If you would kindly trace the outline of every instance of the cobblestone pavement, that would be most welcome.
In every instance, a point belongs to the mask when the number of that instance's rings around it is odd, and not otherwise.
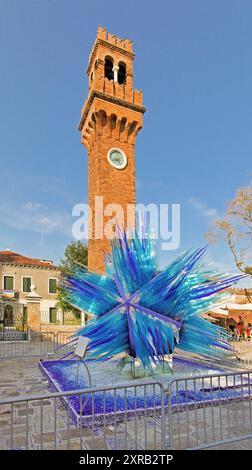
[[[37,449],[83,449],[146,448],[162,448],[161,439],[161,419],[156,416],[154,424],[153,418],[146,418],[147,436],[145,431],[144,420],[140,418],[136,420],[125,423],[108,424],[98,427],[93,426],[85,427],[80,430],[73,422],[65,404],[61,403],[60,399],[51,399],[14,403],[12,411],[10,405],[0,405],[0,449],[7,449],[11,448],[18,449],[22,448]],[[19,397],[28,394],[30,397],[50,392],[48,383],[37,366],[38,358],[26,358],[22,359],[0,359],[0,399]],[[13,423],[13,433],[10,431]]]
[[[14,448],[45,449],[113,449],[117,448],[126,449],[162,449],[163,445],[161,435],[162,424],[160,416],[137,416],[132,421],[107,423],[103,426],[91,426],[83,427],[81,431],[73,422],[66,406],[58,399],[47,399],[16,403],[11,410],[11,405],[0,405],[0,449]],[[191,448],[199,446],[206,441],[216,441],[229,437],[233,438],[241,434],[251,433],[251,410],[252,402],[244,400],[221,408],[221,415],[219,407],[210,407],[198,409],[196,414],[194,410],[174,414],[172,424],[173,448]],[[36,395],[46,394],[50,391],[48,382],[42,374],[37,364],[38,358],[0,359],[0,399],[29,395],[29,397]],[[212,447],[209,449],[216,449],[241,450],[252,449],[252,439],[247,439],[239,442]],[[165,447],[169,449],[169,426],[167,413],[165,419]],[[13,434],[11,430],[13,426]]]
[[[237,357],[241,364],[247,364],[252,370],[252,340],[243,340],[241,341],[236,341],[235,345],[237,350]]]
[[[0,359],[0,399],[28,394],[30,395],[48,392],[48,382],[44,377],[38,367],[38,358],[17,358],[5,359]]]
[[[203,446],[207,443],[212,443],[225,440],[239,438],[239,436],[245,436],[252,433],[251,424],[252,402],[247,400],[242,401],[232,402],[225,404],[223,403],[221,407],[217,406],[211,407],[211,406],[199,408],[188,412],[177,413],[173,415],[172,422],[173,448],[178,449],[188,449]],[[237,442],[211,447],[209,449],[227,450],[236,449],[252,449],[252,438]]]

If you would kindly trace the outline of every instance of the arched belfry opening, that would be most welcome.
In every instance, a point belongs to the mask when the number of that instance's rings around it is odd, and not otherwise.
[[[126,67],[124,63],[119,63],[118,78],[118,83],[121,84],[126,84]]]
[[[110,57],[106,57],[105,60],[104,68],[104,72],[105,78],[107,78],[109,80],[113,80],[114,78],[113,65],[113,61]]]

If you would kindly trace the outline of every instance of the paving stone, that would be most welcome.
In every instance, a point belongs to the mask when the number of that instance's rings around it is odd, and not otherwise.
[[[17,425],[13,427],[13,434],[14,436],[20,434],[25,434],[26,430],[26,426],[24,425]],[[5,426],[1,427],[1,431],[3,432],[5,436],[7,436],[11,435],[11,426],[9,422],[9,426]]]
[[[80,443],[80,439],[74,439],[76,440],[71,440],[69,443],[66,441],[58,443],[57,444],[57,450],[80,450],[81,446]],[[54,448],[55,447],[51,444],[46,444],[44,447],[44,449],[53,450]],[[86,449],[84,442],[83,441],[82,448],[83,450],[87,450]]]
[[[0,417],[0,428],[1,432],[3,430],[5,425],[10,423],[10,419],[7,418],[3,419]]]
[[[53,432],[47,432],[42,434],[44,443],[48,443],[49,442],[54,443],[54,439],[55,433]],[[40,444],[41,440],[41,435],[36,435],[32,434],[32,440],[35,445],[38,444]],[[57,441],[58,442],[60,442],[60,439],[58,433],[56,433]]]
[[[31,404],[32,407],[38,407],[36,406],[40,407],[42,405],[44,408],[47,405],[51,405],[51,403],[52,403],[50,399],[42,399],[44,400],[33,401]]]
[[[18,414],[19,416],[23,416],[32,415],[34,412],[35,411],[31,408],[27,409],[24,409],[18,410]]]
[[[82,434],[82,438],[87,437],[85,436],[90,436],[91,432],[91,431],[83,429],[81,434],[80,429],[76,428],[74,429],[70,429],[69,431],[67,430],[59,431],[59,434],[62,441],[67,440],[69,436],[69,439],[75,438],[79,438],[79,440]]]
[[[233,443],[231,444],[225,444],[221,446],[218,446],[211,449],[213,450],[245,450],[243,446],[239,443]]]
[[[240,443],[245,449],[252,450],[252,438],[250,439],[242,440]]]
[[[107,439],[105,444],[104,441],[105,440],[98,438],[85,438],[84,443],[86,449],[89,450],[97,450],[112,449],[112,443],[108,440]]]
[[[13,444],[12,448],[15,449],[26,449],[26,448],[30,449],[32,448],[32,444],[30,438],[28,438],[28,446],[27,443],[26,436],[22,436],[20,435],[18,436],[14,436],[13,440]],[[11,439],[9,438],[8,437],[5,441],[7,448],[11,448]]]
[[[104,439],[103,442],[103,448],[108,448],[109,449],[113,450],[118,449],[123,449],[136,450],[136,445],[134,440],[128,435],[126,441],[124,433],[123,435],[117,434],[116,439],[114,438],[116,437],[107,437],[105,440],[105,447],[104,446]],[[142,449],[142,448],[139,444],[137,447],[138,449]],[[87,444],[87,441],[85,441],[85,444]]]
[[[1,415],[10,414],[11,410],[10,412],[10,405],[8,404],[4,404],[6,405],[1,405],[0,408],[0,417]]]

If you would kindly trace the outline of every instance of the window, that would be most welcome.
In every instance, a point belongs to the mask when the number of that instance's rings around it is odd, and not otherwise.
[[[13,290],[14,284],[14,280],[13,276],[4,276],[4,290]]]
[[[55,294],[57,291],[57,279],[53,278],[50,278],[49,281],[49,293],[51,294]]]
[[[23,277],[23,291],[24,293],[28,293],[31,292],[31,277]]]
[[[57,310],[54,306],[53,308],[50,308],[49,311],[49,319],[50,323],[56,323],[57,321]]]
[[[110,58],[106,58],[105,61],[105,67],[104,65],[105,71],[105,76],[108,80],[112,80],[114,79],[113,66],[113,62]]]
[[[119,65],[118,76],[118,83],[121,84],[126,84],[126,68],[124,64],[120,63]]]

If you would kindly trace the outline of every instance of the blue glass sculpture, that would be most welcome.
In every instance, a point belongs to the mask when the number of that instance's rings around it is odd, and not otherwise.
[[[124,355],[139,359],[144,369],[152,372],[154,367],[167,355],[173,353],[175,347],[204,356],[216,358],[216,350],[221,354],[229,350],[228,335],[222,328],[203,319],[201,315],[223,299],[224,291],[244,276],[242,275],[229,276],[213,271],[204,271],[202,260],[206,248],[199,249],[183,253],[164,269],[158,269],[154,242],[148,234],[143,237],[136,232],[129,239],[124,231],[118,230],[117,236],[111,243],[111,254],[106,256],[106,275],[99,275],[77,267],[72,276],[64,276],[62,282],[67,294],[68,300],[72,305],[96,316],[86,326],[77,332],[75,336],[84,335],[90,339],[87,351],[86,360],[106,360]]]

